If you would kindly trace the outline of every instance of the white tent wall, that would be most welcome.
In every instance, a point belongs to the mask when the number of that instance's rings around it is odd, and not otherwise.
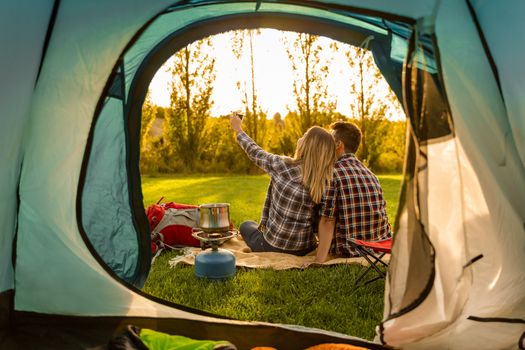
[[[422,303],[405,315],[386,322],[384,339],[388,344],[398,346],[411,343],[438,332],[445,328],[458,317],[469,293],[470,275],[463,275],[463,266],[466,262],[464,247],[465,242],[463,220],[462,200],[461,196],[462,188],[460,168],[455,139],[450,140],[431,143],[426,148],[428,163],[426,169],[420,172],[418,181],[420,188],[428,188],[428,192],[419,197],[421,218],[428,218],[428,222],[424,222],[425,229],[433,245],[437,251],[435,257],[435,274],[432,288]],[[404,264],[397,268],[409,269]],[[403,283],[396,279],[394,283]],[[395,244],[404,242],[399,240]],[[396,259],[403,260],[403,256]]]
[[[402,339],[403,349],[441,349],[445,346],[456,349],[509,349],[517,348],[518,341],[525,328],[523,324],[477,322],[466,318],[472,316],[487,315],[488,309],[493,317],[523,318],[524,312],[517,297],[524,294],[520,288],[501,288],[508,282],[507,278],[514,279],[519,275],[520,265],[514,265],[513,258],[505,253],[506,247],[502,244],[500,235],[505,235],[509,232],[516,232],[516,227],[509,226],[498,228],[493,215],[494,206],[489,204],[480,183],[480,174],[475,170],[460,141],[456,138],[457,157],[462,187],[461,211],[467,244],[461,248],[469,259],[483,252],[483,258],[464,268],[463,274],[458,277],[468,288],[458,283],[458,287],[442,291],[456,294],[457,298],[462,298],[463,303],[457,305],[455,317],[438,332],[427,334],[425,338],[408,344]],[[444,261],[451,257],[449,251],[454,249],[447,250],[442,246],[440,255]],[[452,204],[448,202],[443,205],[448,207]],[[509,293],[514,296],[508,300]],[[516,217],[510,221],[516,223]],[[506,293],[502,293],[502,289],[506,289]],[[436,314],[436,310],[428,312]],[[419,321],[413,319],[414,324]]]
[[[406,348],[439,349],[444,346],[463,349],[500,348],[516,348],[525,327],[523,323],[494,322],[478,322],[467,318],[471,316],[484,318],[525,319],[525,281],[522,270],[525,265],[525,236],[523,232],[523,199],[525,195],[525,181],[524,174],[515,144],[508,137],[511,130],[506,118],[506,112],[494,77],[474,23],[464,21],[471,16],[465,2],[443,1],[436,20],[436,32],[446,89],[453,115],[458,152],[457,161],[460,166],[461,196],[461,209],[451,203],[448,196],[433,198],[431,190],[427,201],[451,209],[450,217],[444,221],[433,221],[433,215],[429,216],[431,228],[436,225],[442,228],[441,237],[433,237],[430,229],[431,240],[436,250],[436,279],[430,297],[416,309],[396,319],[385,322],[385,340],[389,344]],[[439,283],[440,261],[453,263],[459,255],[465,273],[455,270],[456,283],[445,285]],[[441,330],[434,334],[423,332],[415,324],[420,323],[416,315],[441,315]],[[455,222],[458,208],[462,213],[465,238],[465,245],[461,247],[461,237],[448,230],[448,223]],[[434,310],[428,308],[433,294],[440,296],[435,301]],[[456,296],[455,303],[447,305],[446,294]],[[452,182],[453,173],[437,182]],[[481,254],[482,258],[467,267],[468,262]],[[436,162],[451,162],[447,157],[437,157]],[[455,310],[450,319],[446,309]],[[422,337],[419,341],[409,342],[416,337]]]
[[[29,108],[38,71],[48,25],[53,6],[53,1],[34,1],[30,3],[13,0],[0,1],[0,79],[2,86],[0,97],[0,105],[2,109],[0,116],[3,125],[0,129],[0,292],[14,288],[14,279],[12,265],[12,249],[17,221],[18,197],[17,192],[23,148],[23,138],[27,124]]]
[[[470,316],[477,316],[482,309],[492,308],[492,315],[522,317],[524,313],[520,309],[520,301],[515,299],[511,306],[506,297],[500,294],[500,288],[494,288],[492,283],[499,279],[504,269],[515,278],[520,265],[505,266],[506,255],[501,251],[505,249],[494,232],[497,231],[476,172],[459,141],[456,139],[440,145],[441,151],[453,151],[455,154],[443,153],[442,163],[449,163],[449,155],[457,161],[456,178],[445,176],[446,181],[437,181],[454,188],[461,180],[461,199],[456,198],[457,202],[438,200],[447,196],[435,196],[436,202],[440,202],[442,212],[452,208],[451,215],[461,216],[463,228],[457,227],[454,231],[450,225],[454,220],[444,219],[452,230],[444,230],[439,237],[430,229],[431,239],[439,250],[436,254],[436,277],[433,289],[423,303],[414,310],[399,318],[385,323],[385,340],[389,345],[398,346],[404,349],[499,349],[516,348],[520,336],[524,330],[523,324],[501,323],[482,323],[466,319]],[[482,250],[484,257],[460,273],[465,264],[458,266],[448,266],[458,262],[458,253],[462,257],[466,254],[473,257]],[[463,230],[470,239],[468,245],[460,246],[461,237]],[[523,294],[519,288],[506,290],[518,297]],[[504,313],[508,307],[515,310],[512,314]],[[503,234],[515,228],[509,227],[502,229]],[[450,190],[442,188],[446,193]],[[442,280],[450,284],[445,285]]]

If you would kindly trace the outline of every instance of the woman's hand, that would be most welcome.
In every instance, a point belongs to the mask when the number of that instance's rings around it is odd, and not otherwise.
[[[242,131],[242,121],[237,115],[235,112],[230,115],[230,122],[232,130],[238,133]]]

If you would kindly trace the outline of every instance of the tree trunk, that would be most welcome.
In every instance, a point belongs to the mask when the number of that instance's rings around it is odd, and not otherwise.
[[[363,74],[364,75],[363,69],[364,61],[363,63],[364,55],[364,50],[360,57],[359,64],[360,86],[359,103],[360,107],[361,127],[362,137],[361,141],[361,145],[362,153],[361,151],[362,159],[365,160],[368,158],[368,152],[366,138],[366,114],[364,105],[365,103],[364,80]]]

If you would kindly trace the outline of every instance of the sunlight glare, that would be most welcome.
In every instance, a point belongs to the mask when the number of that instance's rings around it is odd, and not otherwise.
[[[254,41],[254,59],[256,88],[259,104],[266,113],[268,118],[272,118],[275,113],[279,112],[282,116],[286,116],[287,111],[295,109],[295,99],[292,91],[293,77],[292,68],[284,46],[279,38],[287,33],[273,29],[261,29]],[[244,55],[238,61],[232,52],[229,33],[212,36],[213,48],[216,59],[216,77],[212,97],[213,105],[210,114],[215,117],[228,114],[234,110],[243,109],[241,93],[237,87],[237,81],[250,83],[250,75],[249,50],[246,44]],[[351,72],[343,52],[338,52],[334,54],[328,49],[332,39],[321,37],[319,41],[327,53],[323,59],[331,58],[330,73],[327,79],[328,91],[337,101],[337,111],[347,116],[351,116],[350,108],[351,96],[349,92],[349,81],[351,77]],[[151,82],[150,87],[152,101],[159,106],[167,107],[170,103],[169,80],[171,75],[165,70],[170,60],[158,70]],[[384,78],[380,84],[378,97],[387,95],[389,87]],[[390,115],[386,117],[393,120],[405,119],[405,115]],[[248,86],[248,92],[252,87]]]

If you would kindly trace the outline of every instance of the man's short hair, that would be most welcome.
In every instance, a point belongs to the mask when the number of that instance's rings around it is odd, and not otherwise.
[[[345,153],[356,153],[360,144],[362,136],[361,131],[357,125],[350,122],[338,121],[330,124],[330,129],[334,130],[333,136],[336,142],[340,141],[344,144],[345,148]]]

